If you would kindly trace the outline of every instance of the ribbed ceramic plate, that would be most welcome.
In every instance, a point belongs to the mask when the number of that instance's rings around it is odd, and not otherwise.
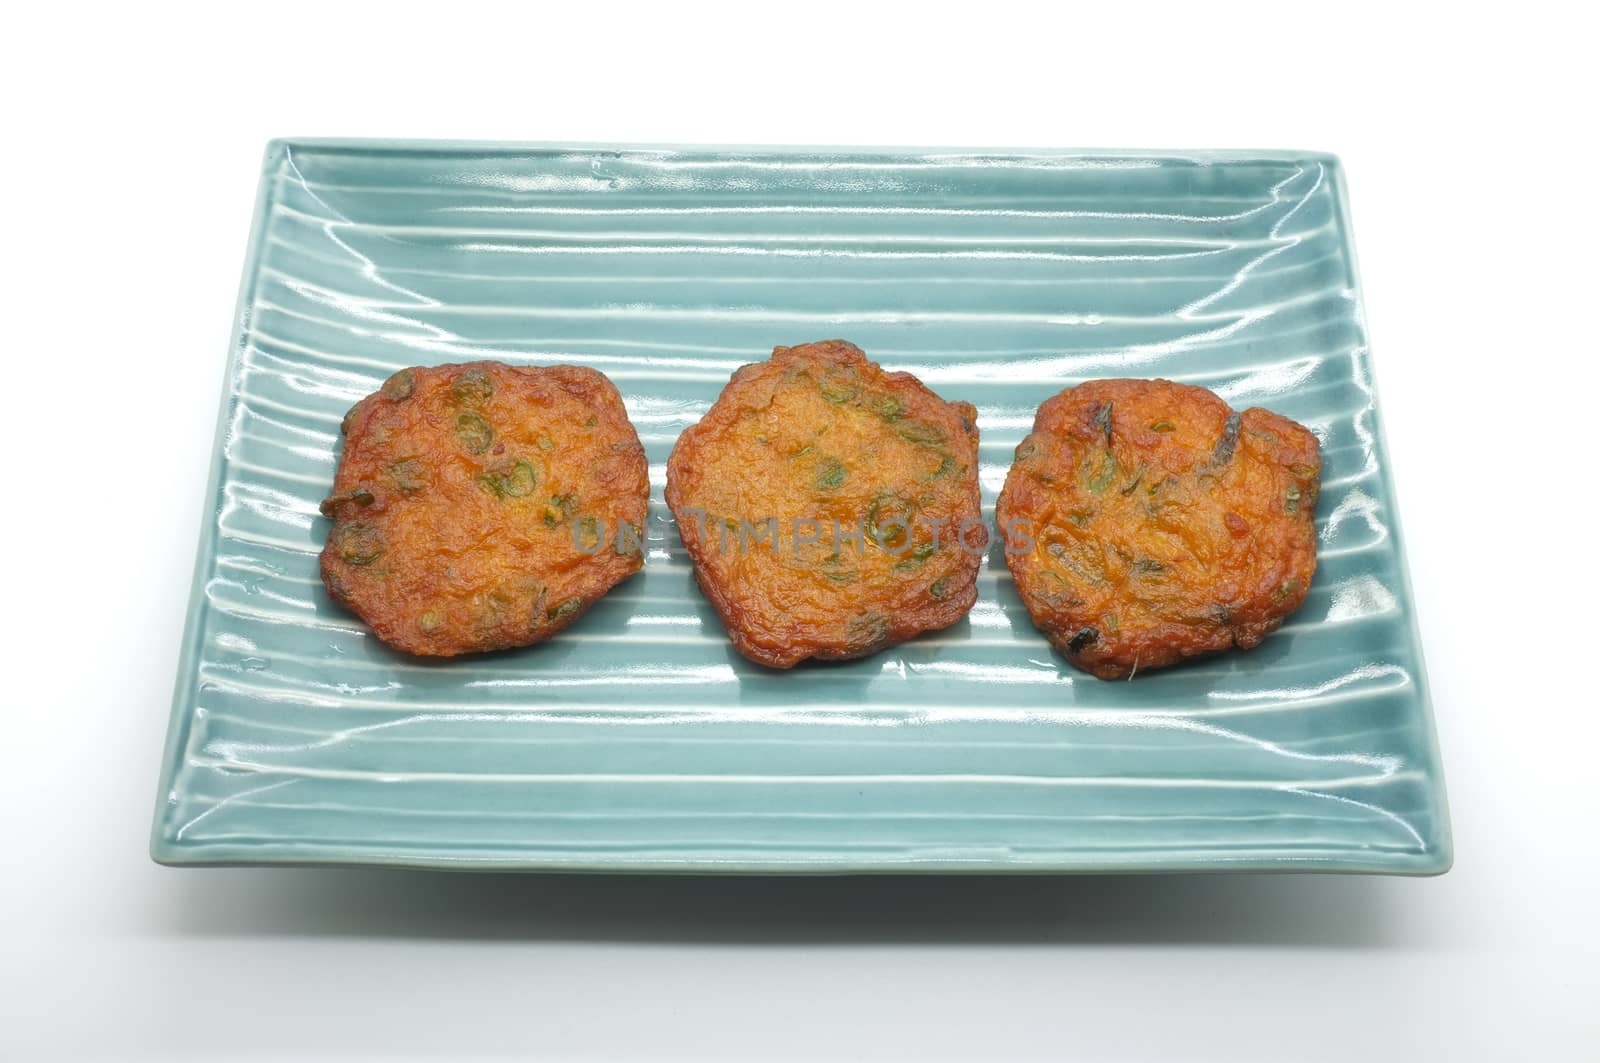
[[[165,863],[373,863],[472,868],[753,871],[1301,869],[1421,873],[1443,871],[1451,853],[1440,773],[1357,292],[1340,169],[1331,156],[1259,153],[900,152],[278,142],[268,150],[231,360],[154,832],[153,855]],[[998,552],[985,561],[977,606],[960,625],[861,661],[769,672],[734,654],[694,581],[660,494],[673,439],[708,408],[734,369],[784,345],[835,336],[979,409],[986,512],[1039,402],[1064,387],[1098,376],[1161,376],[1210,386],[1237,408],[1259,403],[1309,425],[1325,447],[1319,569],[1304,608],[1263,647],[1120,683],[1074,672],[1031,626]],[[398,367],[480,358],[597,367],[619,385],[650,456],[653,500],[645,567],[554,642],[520,651],[433,664],[391,653],[326,598],[316,567],[343,412]]]

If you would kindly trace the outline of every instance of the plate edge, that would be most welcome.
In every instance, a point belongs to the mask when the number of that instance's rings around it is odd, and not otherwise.
[[[206,497],[209,502],[202,515],[190,585],[187,615],[168,719],[149,845],[150,857],[159,863],[169,862],[181,850],[163,834],[167,826],[168,794],[176,780],[179,758],[189,736],[193,715],[188,697],[198,658],[204,608],[199,592],[216,539],[216,520],[220,508],[227,430],[236,399],[234,384],[240,369],[266,222],[276,191],[275,172],[290,153],[286,142],[274,139],[267,144],[262,157],[255,204],[240,279],[213,440]]]
[[[1223,864],[1202,861],[1156,866],[1021,865],[990,860],[957,865],[945,862],[864,865],[664,863],[568,865],[516,860],[456,862],[377,855],[370,859],[342,860],[210,857],[167,836],[169,791],[176,780],[179,758],[191,731],[193,713],[188,696],[198,654],[203,608],[196,597],[215,539],[228,423],[235,404],[234,382],[240,367],[267,215],[277,193],[276,172],[296,149],[431,153],[524,153],[531,151],[699,152],[738,151],[768,155],[818,153],[912,156],[921,153],[957,154],[969,158],[1041,155],[1063,158],[1157,159],[1200,164],[1256,161],[1315,161],[1327,168],[1343,224],[1341,238],[1366,348],[1365,362],[1372,394],[1377,448],[1386,459],[1389,453],[1359,277],[1344,168],[1336,154],[1307,151],[1224,149],[978,148],[893,146],[620,144],[593,142],[542,142],[276,137],[266,145],[240,284],[213,445],[207,495],[210,503],[202,518],[185,627],[161,765],[149,849],[153,861],[168,866],[384,866],[471,871],[576,872],[604,873],[819,874],[975,873],[1034,874],[1253,872],[1440,875],[1453,866],[1453,841],[1431,697],[1390,461],[1379,462],[1382,483],[1395,508],[1392,524],[1403,599],[1411,604],[1408,628],[1416,649],[1419,692],[1427,741],[1430,791],[1438,809],[1436,836],[1404,866],[1319,861]]]
[[[1237,860],[1193,858],[1151,863],[1026,862],[979,858],[963,861],[946,857],[885,863],[866,861],[823,862],[760,860],[641,859],[627,862],[599,859],[543,860],[518,858],[445,860],[426,856],[381,852],[323,857],[299,855],[243,855],[237,845],[221,847],[210,856],[178,845],[166,848],[156,862],[173,868],[382,868],[459,873],[577,874],[741,876],[994,875],[1317,874],[1377,875],[1396,877],[1436,877],[1450,870],[1450,854],[1439,850],[1396,854],[1386,862],[1352,857],[1271,858],[1259,855]]]
[[[428,154],[475,153],[487,155],[539,152],[742,153],[785,156],[823,153],[850,156],[958,156],[952,163],[972,158],[995,157],[1029,157],[1185,161],[1201,164],[1257,161],[1280,162],[1317,161],[1337,165],[1337,156],[1326,151],[1277,148],[1128,148],[1047,146],[855,145],[748,143],[698,143],[599,141],[487,140],[318,136],[286,136],[272,139],[267,152],[280,151],[287,155],[298,149],[327,152],[382,152]]]
[[[1355,245],[1353,216],[1350,205],[1346,172],[1338,157],[1329,155],[1325,160],[1342,224],[1341,240],[1366,354],[1364,361],[1370,389],[1376,451],[1380,457],[1378,472],[1382,489],[1392,508],[1389,524],[1393,541],[1400,600],[1408,605],[1407,627],[1416,657],[1415,678],[1417,685],[1424,733],[1429,794],[1436,809],[1436,830],[1428,842],[1428,851],[1434,854],[1436,867],[1429,874],[1445,874],[1454,864],[1454,844],[1444,770],[1419,621],[1417,599],[1412,586],[1399,494],[1394,479],[1393,461],[1387,438],[1386,422]]]

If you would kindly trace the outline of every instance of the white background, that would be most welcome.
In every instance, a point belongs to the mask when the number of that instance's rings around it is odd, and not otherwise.
[[[26,5],[5,27],[1,324],[5,682],[0,688],[0,1057],[334,1057],[1023,1058],[1268,1060],[1597,1058],[1597,933],[1595,624],[1597,223],[1593,34],[1531,3],[1482,19],[1460,4],[1435,17],[1382,7],[1190,4],[1109,15],[1105,9],[755,4],[692,13],[671,3],[639,8],[572,1],[557,8],[259,3],[182,10]],[[263,144],[277,134],[649,142],[1297,148],[1337,151],[1346,163],[1369,318],[1452,801],[1458,864],[1441,879],[1304,878],[735,880],[482,877],[347,871],[167,870],[147,861],[146,842],[241,261]]]

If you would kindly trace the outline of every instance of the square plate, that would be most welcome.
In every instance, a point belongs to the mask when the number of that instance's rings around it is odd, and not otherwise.
[[[153,856],[164,863],[364,863],[467,868],[742,871],[1116,871],[1272,869],[1437,873],[1451,860],[1442,783],[1357,291],[1339,164],[1320,154],[682,149],[294,141],[269,146],[246,269],[153,836]],[[838,336],[979,410],[985,516],[1040,400],[1093,376],[1162,376],[1209,386],[1238,408],[1259,403],[1309,425],[1325,448],[1318,571],[1304,608],[1262,647],[1119,683],[1073,671],[1031,626],[996,547],[979,576],[980,602],[960,625],[860,661],[773,673],[737,656],[699,592],[660,495],[675,435],[705,412],[735,368],[784,345]],[[390,652],[326,597],[316,571],[342,413],[398,367],[475,359],[592,365],[618,383],[649,455],[653,493],[646,567],[550,644],[434,664]]]

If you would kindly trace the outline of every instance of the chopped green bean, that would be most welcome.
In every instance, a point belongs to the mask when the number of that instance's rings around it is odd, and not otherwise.
[[[846,637],[852,646],[858,648],[875,647],[885,642],[889,636],[889,625],[884,617],[874,612],[853,618],[847,626]]]
[[[912,519],[915,513],[915,504],[890,489],[879,493],[869,506],[867,517],[867,528],[873,541],[881,547],[892,546],[885,539],[885,528],[892,527],[902,533],[896,538],[900,544],[908,543],[911,532]]]
[[[382,535],[376,527],[363,521],[355,521],[339,527],[335,534],[337,550],[345,562],[357,566],[366,566],[379,558],[383,552]]]
[[[375,500],[373,494],[363,486],[351,490],[330,496],[319,504],[319,510],[323,515],[332,517],[339,507],[347,503],[353,503],[360,507],[364,508],[371,505]]]
[[[580,597],[567,600],[547,609],[546,615],[548,620],[555,621],[568,617],[582,610],[586,603],[584,599]]]
[[[477,368],[469,368],[456,375],[451,384],[451,392],[456,401],[465,405],[478,406],[487,400],[493,392],[493,381],[487,372]]]
[[[519,498],[529,496],[537,485],[537,471],[527,461],[514,461],[510,466],[487,471],[479,476],[479,480],[484,486],[499,498]]]
[[[569,493],[551,497],[546,507],[543,517],[544,524],[548,527],[553,527],[568,517],[576,507],[576,496]]]
[[[485,419],[476,413],[468,411],[463,411],[457,415],[455,422],[455,430],[459,440],[469,452],[476,454],[485,452],[493,442],[494,436],[493,429]]]
[[[921,567],[936,551],[935,545],[930,541],[916,547],[904,558],[897,562],[894,568],[898,571],[911,571]]]
[[[819,389],[824,399],[832,403],[843,403],[854,399],[861,389],[857,372],[848,366],[829,366],[822,371]]]
[[[575,530],[575,541],[582,550],[591,552],[599,548],[601,536],[601,529],[599,519],[593,516],[583,516],[578,519]]]
[[[390,479],[398,490],[405,494],[414,494],[426,486],[428,470],[426,464],[422,459],[413,457],[400,460],[390,465],[387,471]]]
[[[414,375],[410,369],[404,369],[397,372],[386,379],[380,388],[380,392],[385,399],[398,402],[409,398],[413,394],[415,385]]]
[[[920,420],[907,420],[896,424],[895,431],[903,438],[910,442],[922,445],[943,445],[947,438],[943,430],[937,426]]]
[[[1104,491],[1111,483],[1117,474],[1117,464],[1114,454],[1108,449],[1102,457],[1099,470],[1086,481],[1086,489],[1092,493],[1098,493]]]

